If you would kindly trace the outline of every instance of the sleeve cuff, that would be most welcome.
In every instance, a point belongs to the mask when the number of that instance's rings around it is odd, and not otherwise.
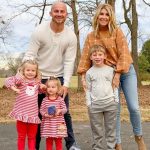
[[[64,82],[63,86],[68,87],[69,87],[69,82],[65,81]]]

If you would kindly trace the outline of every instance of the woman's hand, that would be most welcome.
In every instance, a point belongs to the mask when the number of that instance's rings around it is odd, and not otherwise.
[[[82,74],[81,79],[82,85],[85,92],[87,88],[86,82],[85,75],[86,74]]]
[[[122,74],[118,73],[115,73],[112,83],[113,90],[115,88],[119,88],[120,80],[120,75]]]

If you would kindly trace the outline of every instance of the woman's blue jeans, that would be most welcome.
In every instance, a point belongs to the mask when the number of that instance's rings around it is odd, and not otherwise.
[[[128,73],[125,73],[121,75],[120,80],[120,89],[122,89],[123,93],[124,93],[128,109],[130,117],[131,125],[132,123],[133,131],[134,135],[138,135],[136,136],[142,135],[141,117],[140,111],[139,108],[138,96],[137,85],[137,78],[135,70],[133,64],[131,64],[130,68]],[[120,118],[120,114],[121,106],[119,102],[118,106],[117,121],[116,138],[116,142],[117,144],[121,143],[121,138],[120,133],[121,127]]]

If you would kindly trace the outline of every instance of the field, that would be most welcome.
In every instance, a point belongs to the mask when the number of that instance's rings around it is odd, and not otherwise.
[[[4,84],[4,79],[6,78],[0,78],[0,88],[2,88]]]
[[[71,87],[69,91],[70,99],[70,112],[74,121],[86,121],[88,120],[87,109],[85,103],[85,95],[83,91],[76,92],[78,91],[76,90],[77,84],[77,79],[76,77],[72,77],[70,87]],[[11,91],[6,89],[0,88],[0,122],[8,122],[13,121],[8,115],[12,108],[15,100],[15,93]],[[144,82],[145,86],[143,86],[139,87],[138,91],[139,95],[139,100],[142,118],[142,121],[150,121],[150,85],[146,85],[148,84],[148,82]],[[128,113],[126,105],[123,94],[121,92],[121,100],[122,108],[121,117],[122,121],[129,121]],[[0,87],[2,87],[4,82],[4,81],[5,80],[0,78]]]
[[[79,92],[73,88],[69,90],[70,98],[70,112],[74,121],[86,121],[88,120],[87,109],[85,103],[85,96],[84,92],[81,91]],[[8,122],[13,121],[12,119],[8,117],[8,115],[12,108],[15,100],[15,93],[9,90],[0,88],[0,93],[0,122]],[[142,121],[150,121],[150,86],[141,86],[138,91],[139,93],[139,100],[142,117]],[[121,96],[122,110],[121,117],[122,121],[129,121],[128,113],[125,101],[122,93]]]

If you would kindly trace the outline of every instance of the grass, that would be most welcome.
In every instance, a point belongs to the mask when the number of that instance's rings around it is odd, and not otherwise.
[[[70,88],[77,88],[78,87],[78,83],[77,80],[78,82],[78,77],[77,76],[73,76],[71,77]],[[150,85],[150,80],[146,80],[148,81],[141,81],[142,85]],[[149,76],[150,76],[150,75],[149,74]]]
[[[139,77],[141,81],[150,81],[150,73],[146,72],[141,72],[143,73],[139,73]]]
[[[78,87],[78,83],[77,80],[78,82],[78,77],[77,76],[73,76],[71,77],[70,86],[69,84],[70,88],[77,88]]]
[[[74,91],[70,91],[70,100],[71,98],[70,105],[70,112],[74,121],[87,121],[89,120],[88,115],[87,108],[85,102],[85,94],[82,92],[81,91],[75,94],[75,92]],[[145,96],[145,95],[149,90],[148,86],[147,88],[140,88],[139,90],[140,106],[142,121],[150,121],[150,109],[149,94],[147,94],[148,97]],[[121,105],[122,103],[121,110],[121,120],[129,122],[129,116],[128,111],[125,100],[122,92],[121,95]]]
[[[70,86],[69,84],[70,88],[77,88],[78,86],[78,81],[77,83],[78,77],[77,76],[73,76],[71,77]],[[0,78],[0,88],[2,88],[3,87],[5,78]],[[150,85],[150,81],[142,81],[142,85]]]
[[[141,81],[142,85],[150,85],[150,81]]]
[[[5,78],[0,78],[0,88],[2,88],[3,87]]]
[[[71,79],[71,85],[70,83],[71,90],[69,91],[70,99],[70,112],[72,116],[73,121],[87,121],[89,120],[88,116],[87,109],[85,102],[85,93],[82,91],[73,90],[77,88],[77,77],[75,76],[74,75]],[[6,122],[15,121],[8,117],[8,115],[13,106],[15,99],[15,94],[11,91],[9,91],[5,89],[0,89],[0,122]],[[141,111],[142,121],[150,121],[150,103],[149,99],[150,95],[149,92],[150,86],[144,86],[139,89],[140,107]],[[127,107],[122,93],[121,96],[122,103],[121,120],[124,121],[129,121],[129,116]],[[5,79],[0,78],[1,87],[3,86],[4,80]]]
[[[78,84],[77,86],[77,76],[72,76],[70,84],[70,88],[77,88]],[[0,88],[2,88],[4,84],[5,78],[0,78]]]
[[[149,116],[150,112],[150,106],[144,107],[146,106],[140,106],[141,116],[143,122],[148,121],[150,121],[150,114]],[[129,116],[128,110],[126,105],[123,105],[121,111],[121,121],[125,121],[129,122],[130,121]]]
[[[71,77],[70,88],[77,88],[78,85],[77,80],[77,76],[73,76]],[[4,84],[5,78],[0,78],[0,88],[2,88]]]
[[[79,107],[78,109],[76,108],[71,108],[70,110],[71,116],[72,114],[73,121],[89,121],[87,109],[86,107]],[[146,108],[142,106],[140,106],[141,114],[142,121],[145,122],[150,121],[150,114],[149,116],[150,112],[150,106],[149,106]],[[123,105],[121,111],[121,121],[125,121],[128,122],[130,121],[129,116],[128,110],[126,105]]]

